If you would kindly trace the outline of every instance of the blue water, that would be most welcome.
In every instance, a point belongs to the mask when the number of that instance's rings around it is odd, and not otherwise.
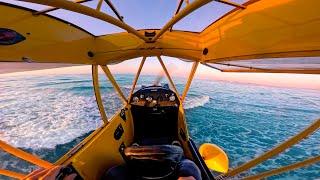
[[[227,82],[195,79],[192,85],[185,104],[188,126],[191,134],[197,145],[207,142],[215,143],[224,149],[229,156],[231,169],[255,157],[303,129],[315,119],[320,117],[320,91],[296,89],[279,88]],[[84,138],[96,128],[100,126],[102,121],[99,116],[92,88],[91,75],[46,75],[44,76],[30,76],[0,77],[0,139],[23,149],[51,162],[55,161]],[[316,132],[311,136],[284,153],[242,174],[238,178],[263,171],[303,160],[308,157],[320,155],[320,132]],[[272,177],[268,179],[320,179],[320,163],[311,166]],[[109,117],[121,106],[121,102],[112,88],[111,84],[102,78],[100,82],[106,110]],[[36,167],[0,151],[0,168],[14,170],[27,173]],[[130,91],[133,75],[117,75],[116,78],[126,95]],[[143,76],[138,83],[138,87],[142,85],[149,85],[155,77],[151,76]],[[174,78],[178,88],[181,92],[186,80],[182,78]],[[0,179],[5,179],[1,175]]]

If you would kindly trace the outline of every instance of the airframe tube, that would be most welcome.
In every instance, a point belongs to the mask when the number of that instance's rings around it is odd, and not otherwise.
[[[227,0],[216,0],[214,1],[229,5],[243,9],[247,8],[246,7],[240,4],[235,3]],[[180,0],[178,4],[174,15],[178,14],[181,8],[183,3],[185,0]],[[172,27],[170,27],[170,32],[172,29]],[[188,0],[187,3],[188,4],[189,4]]]
[[[139,68],[137,72],[134,80],[133,83],[128,99],[129,104],[130,102],[130,100],[134,91],[135,87],[139,77],[144,64],[146,59],[146,57],[143,57],[141,62],[139,66]]]
[[[171,20],[167,22],[164,26],[151,41],[154,42],[159,38],[168,30],[175,24],[183,18],[197,9],[212,1],[213,0],[196,0],[194,1],[188,5],[182,10],[174,16]]]
[[[225,4],[239,8],[244,9],[247,7],[240,4],[236,3],[226,0],[214,0],[217,2]]]
[[[18,179],[22,179],[27,175],[23,174],[22,174],[15,172],[3,169],[0,169],[0,175],[2,175]]]
[[[52,165],[51,163],[41,159],[36,156],[21,150],[10,145],[5,143],[5,142],[0,140],[0,148],[4,151],[9,153],[15,156],[31,163],[36,165],[40,167],[42,167],[46,169],[53,167],[53,163]]]
[[[171,20],[167,22],[164,26],[158,33],[151,41],[154,42],[159,38],[168,30],[174,25],[182,19],[194,11],[212,1],[214,0],[195,0],[184,8],[184,9],[177,13]],[[223,3],[234,6],[239,7],[243,9],[245,8],[244,6],[228,1],[224,0],[216,1],[222,3]]]
[[[193,79],[199,63],[198,61],[196,62],[194,62],[192,68],[187,82],[185,86],[185,88],[182,95],[181,100],[183,103],[184,101],[186,96],[188,91],[189,91],[189,89]]]
[[[277,146],[263,154],[254,159],[253,159],[242,165],[241,165],[230,171],[224,176],[226,177],[231,177],[236,175],[248,169],[253,167],[270,158],[282,152],[300,141],[305,138],[309,135],[316,131],[320,126],[320,119],[318,119],[309,126],[302,131],[297,134],[286,141]]]
[[[123,22],[123,18],[114,6],[111,2],[110,0],[104,0],[111,9],[116,16],[117,16],[119,20]]]
[[[178,96],[179,94],[171,77],[162,59],[160,56],[157,56],[158,59],[163,69],[164,70],[167,77],[170,83],[170,84]]]
[[[33,15],[39,15],[47,13],[53,11],[60,9],[56,7],[52,7],[50,8],[49,8],[39,11],[33,13]],[[78,3],[82,3],[90,1],[93,1],[91,0],[77,0],[73,2]]]
[[[93,84],[96,100],[101,117],[105,124],[109,123],[108,122],[108,119],[104,108],[101,96],[99,83],[98,72],[98,65],[92,65],[92,72]]]
[[[104,0],[99,0],[97,5],[96,10],[100,11],[103,1]]]
[[[149,40],[135,29],[121,21],[111,16],[91,8],[83,5],[68,1],[69,0],[45,0],[47,1],[39,0],[21,0],[19,1],[29,2],[46,5],[64,9],[82,14],[99,19],[114,25],[123,29],[133,34],[146,42],[150,41]]]
[[[121,99],[122,99],[126,104],[127,100],[120,88],[113,76],[108,67],[106,66],[102,65],[99,67],[101,67],[105,74],[106,75],[113,86],[114,88],[117,92]]]
[[[320,156],[316,156],[303,161],[297,163],[291,164],[290,165],[278,168],[268,171],[255,175],[247,177],[244,177],[245,180],[250,180],[261,179],[274,175],[299,168],[313,164],[320,161]]]

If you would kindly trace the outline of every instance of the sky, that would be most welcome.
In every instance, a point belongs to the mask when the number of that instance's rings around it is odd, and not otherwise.
[[[137,29],[160,28],[172,17],[178,4],[178,0],[113,0],[112,2],[124,18],[124,22]],[[197,71],[196,77],[201,78],[240,82],[245,83],[250,83],[275,86],[314,89],[320,90],[320,75],[275,74],[247,73],[222,73],[207,67],[200,65]],[[200,32],[212,22],[220,17],[224,14],[233,9],[233,7],[213,1],[207,5],[197,10],[177,23],[173,28],[178,30],[195,31]],[[83,15],[63,10],[58,10],[49,13],[52,15],[62,18],[83,28],[96,35],[111,34],[109,33],[123,32],[123,30],[99,20]],[[163,57],[165,62],[173,76],[182,76],[187,77],[191,67],[190,63],[183,62],[174,58],[167,57]],[[139,59],[134,59],[122,63],[118,65],[112,65],[111,70],[115,73],[135,73],[139,65]],[[85,73],[90,72],[90,67],[86,66],[82,67],[73,67],[41,71],[36,71],[33,73]],[[155,57],[149,57],[144,68],[144,73],[149,74],[159,74],[161,67]],[[25,6],[32,9],[39,10],[48,8],[45,6],[9,0],[0,0],[0,1],[13,3]],[[109,7],[104,3],[101,9],[108,14],[116,17]],[[83,4],[95,8],[97,4],[98,0],[94,0]],[[245,0],[233,0],[233,2],[241,3],[245,2]]]
[[[174,15],[179,0],[113,0],[111,1],[118,11],[124,18],[124,22],[136,29],[162,28]],[[172,28],[178,30],[195,31],[200,32],[214,21],[234,8],[231,6],[214,1],[200,8],[184,18]],[[101,35],[119,32],[123,32],[124,30],[112,25],[106,23],[100,20],[76,13],[61,9],[48,13],[51,15],[64,19],[81,27],[96,35]],[[37,10],[41,10],[49,8],[45,6],[10,0],[0,0],[0,1],[13,3]],[[116,17],[109,7],[104,2],[101,9],[101,10],[109,15]],[[98,0],[94,0],[81,4],[94,8],[96,8]],[[242,3],[247,0],[233,0],[233,2]],[[186,5],[184,4],[182,8]]]
[[[294,74],[283,74],[271,73],[224,73],[205,66],[200,64],[196,72],[195,78],[204,79],[225,81],[241,83],[263,85],[265,86],[282,87],[317,90],[320,91],[320,75]],[[84,66],[80,66],[68,67],[53,69],[41,70],[37,70],[30,72],[21,72],[5,74],[0,74],[0,78],[4,78],[7,76],[11,76],[18,75],[16,76],[37,75],[42,76],[46,75],[67,74],[91,74],[91,66],[86,65]],[[163,60],[168,70],[172,77],[183,77],[187,78],[190,72],[193,63],[185,62],[175,58],[167,57],[162,57]],[[134,74],[137,72],[141,58],[138,58],[130,60],[114,65],[108,65],[111,71],[116,77],[118,73],[119,74]],[[141,75],[155,75],[164,74],[160,64],[156,58],[152,57],[148,57],[146,61],[142,70]],[[99,73],[103,73],[101,69]]]

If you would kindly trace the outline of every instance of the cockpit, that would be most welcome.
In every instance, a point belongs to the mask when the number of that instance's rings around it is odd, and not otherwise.
[[[131,109],[134,125],[134,137],[133,144],[125,149],[123,153],[127,164],[110,168],[105,177],[105,179],[132,179],[133,176],[136,179],[178,179],[178,177],[193,177],[193,179],[201,179],[201,174],[199,169],[195,163],[185,157],[183,149],[179,141],[178,126],[178,115],[180,102],[178,97],[174,91],[170,90],[169,85],[157,86],[153,86],[143,87],[134,93],[133,94],[130,100]]]
[[[133,118],[134,124],[134,142],[141,145],[170,144],[178,139],[177,126],[178,116],[179,100],[175,93],[166,85],[164,86],[155,86],[143,87],[139,90],[133,94],[131,101],[131,110]]]

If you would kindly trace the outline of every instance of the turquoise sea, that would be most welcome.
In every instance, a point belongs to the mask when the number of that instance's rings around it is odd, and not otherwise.
[[[264,152],[303,129],[320,116],[320,92],[315,90],[294,89],[262,86],[250,84],[242,84],[230,82],[194,79],[185,104],[186,114],[190,132],[197,145],[207,142],[215,143],[226,151],[230,159],[231,169],[255,157]],[[52,75],[38,76],[23,76],[0,77],[0,139],[23,149],[51,162],[55,161],[84,138],[91,132],[102,124],[97,108],[92,87],[91,75]],[[236,179],[263,171],[303,160],[309,157],[320,155],[320,130],[308,138],[283,153],[240,175]],[[105,107],[110,118],[121,105],[120,101],[110,84],[103,77],[100,81]],[[320,179],[320,163],[311,166],[272,177],[267,179]],[[35,167],[0,150],[0,169],[7,169],[27,173]],[[126,94],[130,91],[133,75],[116,75],[117,80]],[[141,76],[138,86],[152,84],[155,76]],[[182,78],[174,78],[179,90],[182,91],[186,80]],[[5,179],[1,175],[0,179]]]

